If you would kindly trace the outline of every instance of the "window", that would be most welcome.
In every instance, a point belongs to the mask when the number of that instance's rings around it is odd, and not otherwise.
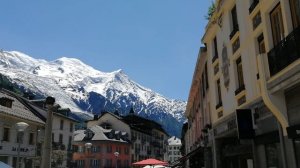
[[[29,145],[34,145],[34,133],[30,133],[29,136]]]
[[[3,97],[1,98],[0,99],[0,105],[3,106],[10,108],[12,107],[12,102],[14,101],[8,98]]]
[[[280,4],[279,4],[271,11],[270,16],[271,22],[272,32],[274,47],[284,38],[284,30],[283,25],[282,14]]]
[[[78,146],[78,152],[81,153],[84,151],[83,148],[83,146]]]
[[[290,0],[291,16],[292,14],[293,27],[296,28],[300,26],[300,0]]]
[[[64,126],[64,120],[61,120],[60,123],[60,130],[63,130]]]
[[[236,7],[235,5],[231,11],[232,23],[232,31],[230,35],[230,39],[232,39],[234,35],[238,32],[239,28],[238,24],[237,13]]]
[[[63,134],[59,134],[59,143],[62,144],[63,144]]]
[[[112,151],[112,146],[108,145],[107,148],[106,152],[107,150],[107,153],[111,153]]]
[[[258,47],[260,55],[261,54],[266,53],[264,39],[264,37],[262,33],[257,39],[258,43]]]
[[[208,76],[207,63],[205,63],[205,79],[206,89],[210,88],[209,87],[208,80]]]
[[[97,146],[92,146],[92,151],[93,153],[97,153],[98,151],[97,152],[98,148]]]
[[[68,147],[69,149],[67,150],[72,150],[72,136],[69,136],[68,144],[69,146]]]
[[[127,156],[129,153],[129,148],[127,147],[124,148],[124,152]]]
[[[70,126],[70,132],[73,132],[73,123],[71,121]]]
[[[100,165],[100,160],[91,159],[90,161],[90,165],[93,167],[99,167]]]
[[[105,167],[112,167],[112,159],[106,159]]]
[[[117,151],[120,155],[121,153],[121,147],[116,146],[118,147],[116,147],[116,153]]]
[[[218,79],[216,83],[217,97],[217,106],[221,107],[219,106],[222,106],[222,101],[221,90],[220,83],[220,79]],[[216,107],[216,109],[217,108],[219,107]]]
[[[77,160],[77,166],[80,167],[84,167],[85,163],[84,164],[84,160]]]
[[[217,37],[215,37],[213,41],[214,49],[214,57],[212,58],[218,58],[218,51],[217,47],[218,49],[217,44]]]
[[[3,141],[7,141],[7,143],[10,139],[9,138],[10,133],[10,129],[5,127],[4,126],[3,135],[2,141],[3,139]]]
[[[237,74],[238,80],[238,93],[243,90],[244,90],[244,85],[243,72],[241,58],[240,56],[236,61]]]

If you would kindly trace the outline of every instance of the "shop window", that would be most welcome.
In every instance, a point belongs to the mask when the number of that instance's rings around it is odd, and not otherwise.
[[[293,27],[296,28],[300,26],[300,0],[290,0],[291,16],[292,14]]]
[[[272,35],[273,39],[274,47],[284,38],[284,31],[282,15],[281,8],[280,4],[279,4],[271,11],[270,16],[271,21]]]
[[[271,144],[267,144],[266,143],[265,148],[267,163],[267,167],[270,168],[278,168],[282,167],[281,163],[280,163],[279,159],[281,155],[280,156],[281,151],[280,153],[280,147],[278,143],[275,143]]]

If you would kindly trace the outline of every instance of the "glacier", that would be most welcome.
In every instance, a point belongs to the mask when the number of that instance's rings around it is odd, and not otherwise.
[[[126,115],[132,107],[136,114],[155,121],[163,125],[164,129],[171,135],[180,136],[181,126],[186,120],[184,113],[187,102],[173,99],[169,99],[149,89],[144,87],[133,81],[120,69],[112,72],[102,72],[84,63],[78,59],[63,57],[53,61],[48,61],[41,59],[36,59],[23,53],[16,51],[6,51],[0,50],[0,73],[10,79],[10,81],[27,91],[29,91],[40,97],[52,96],[56,98],[57,103],[64,107],[70,108],[73,113],[85,113],[91,115],[99,114],[104,111],[109,111],[113,112],[117,110],[122,115]]]

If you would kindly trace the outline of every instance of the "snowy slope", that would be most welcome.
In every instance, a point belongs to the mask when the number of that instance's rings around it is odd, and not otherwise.
[[[117,110],[122,114],[126,114],[132,106],[138,114],[155,120],[163,124],[168,131],[172,134],[178,134],[179,128],[169,128],[172,124],[163,122],[178,122],[180,126],[185,120],[183,113],[185,109],[186,102],[168,99],[157,93],[134,82],[121,70],[107,73],[99,71],[77,59],[64,57],[50,62],[45,60],[35,59],[25,54],[14,51],[0,51],[0,72],[11,79],[15,83],[24,88],[41,95],[55,97],[58,103],[65,107],[69,107],[73,111],[78,112],[99,113],[104,110]]]

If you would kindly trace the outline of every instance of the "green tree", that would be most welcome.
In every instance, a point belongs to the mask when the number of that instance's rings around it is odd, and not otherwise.
[[[208,20],[210,20],[210,19],[215,11],[216,7],[214,2],[212,1],[211,5],[208,10],[207,15],[204,17]]]

